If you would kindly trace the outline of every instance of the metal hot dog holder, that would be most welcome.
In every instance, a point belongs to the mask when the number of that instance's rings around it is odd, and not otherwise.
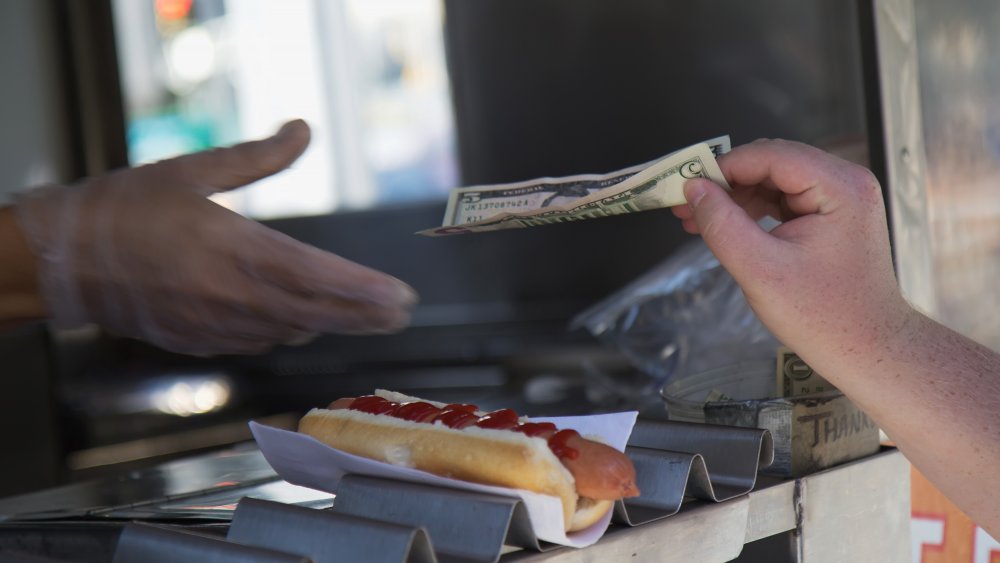
[[[89,483],[72,496],[73,489],[48,491],[0,501],[0,555],[20,551],[32,554],[24,561],[38,561],[39,553],[56,561],[130,562],[155,563],[162,561],[462,561],[728,561],[752,551],[751,544],[786,542],[792,547],[787,558],[751,558],[746,561],[838,561],[854,547],[842,540],[846,526],[852,538],[863,538],[875,560],[897,560],[899,542],[891,541],[907,524],[886,517],[880,506],[905,501],[908,490],[905,459],[894,449],[802,478],[788,479],[757,473],[773,461],[774,450],[770,435],[764,430],[676,422],[639,420],[624,449],[634,463],[642,496],[615,504],[610,524],[593,545],[578,549],[540,540],[526,502],[517,497],[352,473],[341,475],[333,495],[291,485],[276,474],[258,449],[247,448],[176,462],[109,481]],[[864,495],[845,495],[848,485],[866,490]],[[831,519],[830,514],[854,514],[850,520]],[[135,491],[135,498],[122,498],[122,491]],[[102,499],[100,491],[115,493]]]
[[[306,556],[313,561],[355,560],[374,561],[498,561],[502,555],[541,553],[560,548],[557,544],[539,539],[539,529],[546,535],[546,528],[531,520],[533,499],[425,483],[354,473],[322,477],[295,474],[296,465],[315,468],[314,460],[288,439],[315,442],[311,437],[255,425],[254,432],[266,456],[282,476],[292,481],[329,478],[336,493],[333,510],[320,510],[246,498],[239,503],[224,542]],[[767,431],[662,422],[638,422],[630,435],[626,452],[635,464],[641,497],[616,502],[612,515],[616,527],[636,526],[676,514],[687,497],[717,503],[752,491],[759,467],[768,465],[773,460],[773,447]],[[124,534],[117,550],[133,560],[150,561],[142,555],[143,545],[158,546],[146,536],[160,537],[168,531],[138,525]],[[578,543],[594,544],[602,536],[608,523],[604,522]],[[276,452],[271,446],[278,439],[288,448]],[[554,524],[562,528],[561,510]]]
[[[531,527],[535,536],[544,541],[577,547],[584,547],[597,541],[610,521],[610,514],[596,524],[584,530],[568,534],[564,531],[563,504],[555,497],[522,490],[478,484],[431,474],[404,466],[400,463],[390,464],[349,454],[331,447],[305,434],[251,423],[251,430],[264,456],[279,475],[289,483],[343,495],[340,482],[343,477],[350,474],[430,485],[438,488],[455,489],[500,496],[512,496],[520,500],[530,518]],[[548,418],[533,418],[532,422],[553,422],[558,428],[577,430],[581,435],[598,437],[613,448],[624,450],[636,420],[636,412]],[[404,461],[408,456],[404,447],[394,454]]]

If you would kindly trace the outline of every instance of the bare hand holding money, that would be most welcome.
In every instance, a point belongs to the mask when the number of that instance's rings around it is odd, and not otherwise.
[[[880,185],[870,171],[812,147],[788,141],[763,140],[736,148],[718,161],[733,190],[728,193],[708,180],[689,180],[684,191],[690,203],[673,210],[689,232],[698,233],[741,286],[752,308],[772,332],[860,407],[887,433],[917,469],[994,537],[1000,537],[1000,417],[1000,355],[944,327],[912,308],[903,298],[894,275],[885,210]],[[755,222],[763,213],[786,221],[768,233]]]
[[[545,178],[512,184],[459,188],[451,192],[442,227],[421,231],[417,234],[436,236],[529,227],[609,216],[667,207],[684,203],[683,186],[685,181],[692,178],[706,177],[723,186],[728,185],[714,158],[730,150],[729,136],[722,136],[672,153],[654,162],[602,175],[589,174],[558,178]]]

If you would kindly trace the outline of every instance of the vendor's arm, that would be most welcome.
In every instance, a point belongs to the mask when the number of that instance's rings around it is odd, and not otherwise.
[[[12,327],[25,322],[41,319],[44,315],[44,309],[38,287],[36,262],[16,222],[11,208],[0,208],[0,330]]]
[[[878,182],[869,171],[805,145],[781,141],[760,141],[738,148],[720,158],[720,166],[734,190],[732,196],[707,180],[691,180],[684,188],[689,204],[674,209],[688,231],[699,234],[740,284],[752,308],[775,335],[864,409],[897,444],[906,457],[958,506],[994,537],[1000,537],[1000,355],[925,317],[904,301],[893,273],[885,211]],[[768,234],[754,220],[765,213],[786,221]]]
[[[38,300],[29,283],[31,262],[24,250],[24,242],[36,259],[38,291],[49,319],[64,327],[93,322],[118,335],[141,339],[170,350],[189,354],[260,353],[278,344],[303,342],[318,333],[380,334],[399,330],[407,325],[416,294],[409,286],[395,278],[291,238],[215,204],[206,196],[240,187],[287,169],[307,147],[311,132],[303,121],[293,121],[269,138],[113,172],[69,186],[48,186],[28,191],[18,197],[12,210],[24,240],[11,233],[17,271],[9,274],[12,291],[27,294],[11,301],[25,301],[22,317],[38,316]]]

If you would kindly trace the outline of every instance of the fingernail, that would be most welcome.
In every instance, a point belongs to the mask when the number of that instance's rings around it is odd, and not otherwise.
[[[685,183],[684,188],[684,194],[686,199],[692,208],[696,208],[707,193],[707,191],[702,181],[694,179]]]

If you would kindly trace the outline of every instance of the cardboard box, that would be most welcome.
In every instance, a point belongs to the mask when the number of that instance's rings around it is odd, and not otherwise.
[[[768,429],[774,439],[775,459],[773,464],[762,472],[786,476],[801,476],[845,462],[874,454],[880,449],[879,429],[871,419],[838,390],[820,394],[758,400],[708,402],[704,404],[705,423]]]

